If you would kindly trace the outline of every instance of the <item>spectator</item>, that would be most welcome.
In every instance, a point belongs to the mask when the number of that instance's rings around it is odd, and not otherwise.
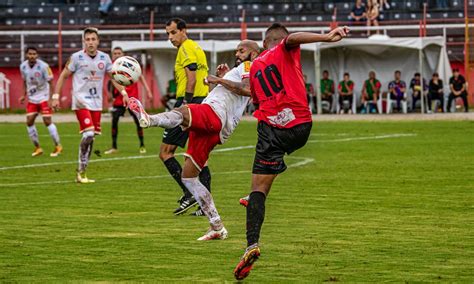
[[[367,21],[367,17],[365,4],[362,3],[362,0],[356,0],[355,6],[353,7],[351,12],[350,14],[351,22],[354,23],[362,23]]]
[[[368,0],[367,5],[367,25],[368,27],[373,26],[379,26],[378,20],[379,14],[379,5],[377,1],[378,0]],[[368,36],[370,36],[370,30],[368,30],[367,33]],[[379,30],[378,31],[377,29],[376,34],[379,34]]]
[[[453,69],[453,77],[451,77],[449,82],[450,86],[451,93],[449,95],[447,108],[447,112],[451,112],[451,109],[452,101],[458,98],[462,98],[464,104],[465,112],[468,112],[468,106],[467,91],[465,78],[459,73],[459,69]]]
[[[317,106],[316,96],[315,94],[313,85],[307,81],[307,76],[305,73],[304,78],[306,91],[308,103],[308,104],[311,108],[311,102],[313,102],[313,108],[312,113],[316,112]]]
[[[100,0],[99,11],[101,16],[107,16],[111,6],[113,4],[113,0]]]
[[[369,71],[369,78],[364,82],[362,90],[362,102],[363,106],[362,113],[376,113],[377,109],[377,102],[380,95],[381,83],[377,78],[376,80],[376,75],[374,71]]]
[[[321,91],[321,97],[323,101],[328,101],[329,103],[329,112],[332,113],[333,107],[333,96],[335,92],[334,89],[334,81],[330,79],[329,78],[329,73],[326,69],[323,72],[323,77],[321,80],[320,93]]]
[[[383,9],[384,7],[387,11],[390,7],[390,3],[389,5],[388,0],[380,0],[379,3],[380,3],[379,5],[381,12]]]
[[[436,8],[444,9],[448,8],[448,1],[446,0],[436,0]]]
[[[410,83],[410,88],[412,91],[412,111],[415,111],[416,107],[416,102],[421,99],[421,93],[426,98],[428,90],[428,86],[425,79],[423,77],[423,90],[422,92],[421,81],[421,77],[420,73],[416,72]]]
[[[440,106],[443,113],[444,111],[444,99],[443,82],[439,77],[438,73],[434,73],[431,80],[430,81],[428,91],[428,112],[430,113],[432,110],[432,102],[433,100],[437,100],[440,102]]]
[[[348,101],[349,105],[348,114],[352,114],[353,95],[354,83],[350,78],[350,77],[349,73],[345,73],[344,76],[343,81],[341,81],[338,85],[339,98],[340,112],[342,114],[345,112],[344,107],[344,101]]]
[[[406,85],[405,81],[401,80],[401,72],[397,70],[394,74],[395,78],[395,80],[391,81],[388,86],[390,99],[395,100],[396,100],[397,104],[397,111],[401,113],[401,104],[402,100],[406,100],[406,95],[405,97],[406,89]]]
[[[161,103],[162,101],[163,106],[165,106],[166,110],[169,111],[173,109],[174,105],[176,102],[176,96],[177,86],[176,81],[173,74],[173,78],[168,81],[168,83],[167,92],[165,96],[162,96]]]

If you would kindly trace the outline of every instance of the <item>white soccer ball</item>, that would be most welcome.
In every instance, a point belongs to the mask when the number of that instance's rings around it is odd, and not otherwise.
[[[136,59],[130,56],[122,56],[115,60],[113,64],[112,69],[113,79],[119,83],[119,84],[124,86],[128,86],[138,81],[142,73],[140,65]]]

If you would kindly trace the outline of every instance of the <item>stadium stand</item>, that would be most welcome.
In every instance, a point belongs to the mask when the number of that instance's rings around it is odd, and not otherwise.
[[[249,27],[264,27],[270,22],[284,22],[290,26],[303,26],[328,27],[331,21],[336,21],[342,24],[350,24],[350,13],[355,1],[345,0],[321,1],[300,0],[294,1],[280,0],[236,1],[214,0],[186,0],[115,0],[106,15],[99,12],[100,1],[84,0],[54,0],[33,2],[26,0],[4,0],[0,5],[0,31],[57,30],[59,12],[62,13],[62,30],[72,30],[91,25],[98,26],[102,29],[118,29],[128,25],[127,29],[138,28],[147,29],[150,22],[150,13],[153,12],[153,21],[158,29],[171,15],[184,18],[195,27],[209,28],[216,27],[231,27],[238,28],[242,18],[241,12],[244,8],[246,12],[245,20]],[[429,24],[457,23],[462,25],[464,13],[462,0],[449,1],[450,7],[441,9],[436,8],[436,0],[423,1],[419,0],[390,0],[391,8],[381,12],[381,26],[396,25],[418,25],[423,16],[423,3],[427,3],[427,19]],[[5,55],[0,61],[0,67],[19,65],[19,55],[22,39],[16,35],[1,35],[0,40],[0,52]],[[23,39],[25,44],[35,45],[40,48],[44,57],[53,66],[58,63],[57,52],[57,40],[53,37],[46,37],[42,35],[28,35]],[[464,28],[449,29],[448,41],[450,48],[449,53],[452,60],[463,59]],[[111,40],[139,40],[144,38],[138,34],[120,34],[111,36],[107,35],[102,38],[102,49],[109,49]],[[63,52],[66,59],[72,51],[77,49],[79,43],[75,37],[63,34]],[[418,36],[418,30],[395,30],[385,31],[389,36]],[[235,39],[239,34],[219,34],[206,35],[206,39]],[[443,35],[443,29],[429,30],[429,35]],[[260,39],[261,33],[249,33],[249,38]],[[469,0],[469,9],[474,12],[474,0]],[[165,39],[165,34],[157,34],[154,39]],[[359,36],[356,32],[353,36]]]

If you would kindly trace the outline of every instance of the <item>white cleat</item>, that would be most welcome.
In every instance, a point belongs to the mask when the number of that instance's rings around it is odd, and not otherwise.
[[[86,172],[82,173],[77,172],[76,181],[77,183],[86,184],[91,183],[95,183],[95,180],[89,179],[87,177],[85,173]]]
[[[214,230],[211,228],[209,228],[207,232],[201,237],[196,240],[200,241],[203,241],[219,239],[223,240],[227,238],[228,238],[228,233],[224,226],[222,229],[218,230]]]
[[[128,108],[134,113],[137,118],[139,122],[140,127],[144,128],[148,128],[150,125],[150,121],[149,116],[145,111],[141,103],[137,98],[131,97],[129,100]]]

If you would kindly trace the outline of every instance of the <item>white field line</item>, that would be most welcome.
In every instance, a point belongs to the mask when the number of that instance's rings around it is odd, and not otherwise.
[[[141,176],[134,176],[106,178],[95,181],[99,183],[115,181],[141,180],[146,179],[157,179],[168,178],[172,177],[169,174],[165,175]],[[23,183],[0,184],[0,188],[3,187],[10,187],[25,186],[38,185],[61,184],[66,184],[75,183],[75,181],[71,179],[72,180],[52,181],[37,182]],[[301,161],[288,165],[288,168],[300,167],[310,163],[314,162],[313,158],[291,156],[286,157],[296,159]],[[249,170],[245,170],[241,171],[236,171],[216,172],[212,172],[212,175],[238,174],[251,173],[251,171]]]
[[[337,139],[325,140],[310,140],[306,143],[323,143],[344,142],[362,140],[374,140],[391,138],[416,136],[416,134],[406,134],[401,133],[397,134],[393,134],[374,136],[353,137]],[[64,162],[55,162],[49,163],[31,164],[15,166],[5,167],[0,167],[0,171],[12,170],[17,169],[32,168],[48,166],[60,165],[71,164],[76,164],[78,161],[68,161]],[[136,156],[119,157],[111,158],[105,158],[90,160],[90,163],[103,162],[139,159],[158,158],[158,155],[140,155]],[[224,148],[216,149],[212,153],[233,151],[245,149],[251,149],[255,148],[255,145],[246,145],[248,146],[243,146]],[[183,155],[183,153],[176,153],[177,156]]]
[[[400,133],[398,134],[392,134],[373,136],[353,137],[336,139],[326,140],[310,140],[306,143],[324,143],[343,142],[353,141],[364,140],[375,140],[391,138],[408,137],[412,137],[418,135],[416,134],[406,134]]]

